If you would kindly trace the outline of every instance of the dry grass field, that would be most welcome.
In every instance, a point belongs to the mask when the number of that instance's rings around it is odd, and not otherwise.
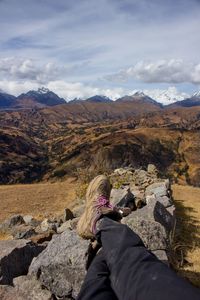
[[[174,247],[180,259],[179,264],[177,264],[176,268],[181,275],[187,278],[194,284],[200,287],[200,188],[196,188],[189,186],[173,185],[173,195],[175,200],[177,220],[177,226],[174,243]]]
[[[10,216],[16,214],[30,214],[37,218],[41,219],[47,217],[55,216],[63,213],[65,208],[72,208],[76,197],[76,183],[73,179],[69,179],[63,182],[49,183],[27,184],[5,185],[0,186],[0,222],[1,222]]]

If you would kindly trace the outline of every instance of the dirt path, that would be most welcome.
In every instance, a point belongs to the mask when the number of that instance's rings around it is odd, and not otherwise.
[[[67,179],[69,180],[63,182],[49,183],[30,184],[10,185],[4,185],[0,186],[0,222],[12,215],[17,214],[30,214],[37,218],[41,218],[53,216],[61,214],[64,212],[64,208],[72,208],[76,197],[76,182],[71,179]]]
[[[175,200],[177,220],[177,227],[179,228],[179,232],[177,234],[175,243],[177,247],[184,255],[185,261],[182,268],[180,266],[180,273],[184,276],[191,280],[194,284],[200,287],[200,188],[196,188],[188,186],[173,185],[173,195]]]

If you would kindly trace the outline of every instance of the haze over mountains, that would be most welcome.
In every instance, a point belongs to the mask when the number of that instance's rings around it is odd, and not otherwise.
[[[37,91],[32,90],[22,94],[16,97],[0,91],[0,110],[16,110],[20,109],[41,108],[63,104],[66,104],[71,102],[76,103],[83,101],[82,99],[74,99],[66,101],[65,99],[61,98],[53,92],[43,87],[38,89]],[[137,104],[141,102],[140,104],[153,104],[160,107],[167,106],[181,106],[188,107],[200,105],[200,92],[196,93],[190,97],[180,100],[180,96],[174,95],[173,97],[172,94],[168,95],[164,93],[159,97],[161,98],[154,99],[139,90],[132,95],[125,95],[122,97],[115,100],[117,102],[131,102]],[[95,95],[84,100],[85,101],[93,103],[93,102],[106,104],[110,104],[114,102],[114,100],[102,95]]]

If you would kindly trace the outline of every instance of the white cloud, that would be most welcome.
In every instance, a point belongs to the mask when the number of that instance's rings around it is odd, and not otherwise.
[[[32,80],[38,83],[42,83],[45,84],[49,81],[60,77],[69,70],[67,69],[69,68],[59,66],[52,62],[48,62],[44,64],[39,63],[37,60],[29,59],[25,59],[19,58],[17,59],[13,57],[8,57],[0,59],[0,78],[5,78],[11,80]]]
[[[102,89],[98,87],[89,86],[79,82],[73,83],[66,82],[61,80],[55,81],[49,81],[45,86],[50,90],[67,100],[70,100],[76,98],[80,98],[84,99],[98,94],[104,95],[114,100],[124,95],[125,91],[121,88],[106,89]],[[4,90],[3,91],[13,95],[18,96],[19,94],[28,92],[30,90],[36,90],[40,87],[42,87],[42,85],[34,81],[18,81],[2,80],[0,83],[0,90]]]
[[[0,90],[9,94],[17,96],[21,94],[22,93],[26,92],[30,90],[37,90],[39,86],[38,83],[31,81],[26,81],[20,82],[8,80],[1,80],[0,83]]]
[[[106,79],[113,81],[127,81],[130,79],[136,80],[147,83],[183,83],[188,82],[186,83],[200,84],[200,63],[192,63],[186,62],[180,59],[171,59],[169,60],[160,60],[152,62],[147,62],[141,61],[135,64],[135,65],[124,70],[119,71],[118,73],[107,76],[106,75]]]

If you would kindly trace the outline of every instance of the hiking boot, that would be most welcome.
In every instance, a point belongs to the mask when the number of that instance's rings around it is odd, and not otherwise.
[[[80,236],[85,239],[92,239],[95,237],[96,229],[96,222],[104,216],[107,216],[118,221],[122,218],[122,215],[117,211],[114,208],[110,203],[109,200],[111,189],[111,185],[107,177],[103,175],[99,175],[92,180],[89,185],[86,194],[86,203],[85,210],[79,220],[77,227],[77,231]]]

